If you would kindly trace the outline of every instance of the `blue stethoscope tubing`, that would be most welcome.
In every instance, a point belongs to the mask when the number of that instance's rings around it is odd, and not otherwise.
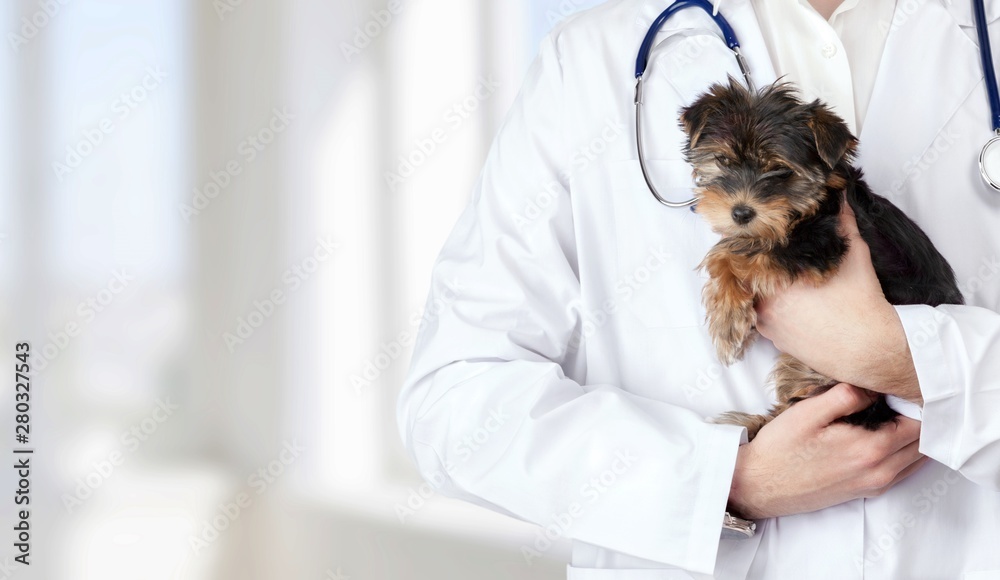
[[[636,60],[635,73],[636,82],[634,102],[636,110],[636,140],[640,167],[645,181],[654,198],[663,205],[672,208],[681,208],[694,205],[698,201],[694,198],[681,202],[672,202],[662,197],[651,180],[645,160],[642,131],[643,80],[649,64],[649,59],[656,36],[668,19],[681,10],[694,7],[700,8],[711,16],[720,29],[727,45],[733,52],[750,91],[754,90],[748,65],[740,50],[740,46],[734,30],[725,18],[717,12],[708,0],[676,0],[655,19],[643,40]]]
[[[981,152],[979,160],[980,171],[984,181],[994,189],[1000,191],[1000,167],[998,163],[1000,159],[1000,90],[997,83],[995,68],[992,58],[992,53],[987,21],[986,20],[984,0],[974,0],[973,5],[976,26],[983,72],[991,113],[991,122],[994,135],[984,146]],[[992,149],[993,154],[989,155]]]
[[[635,66],[636,84],[634,102],[636,110],[636,138],[639,162],[645,182],[656,200],[663,205],[672,208],[681,208],[695,205],[696,197],[682,202],[672,202],[662,197],[651,180],[645,160],[642,133],[643,79],[648,69],[649,59],[656,36],[668,20],[679,11],[694,7],[700,8],[710,15],[718,26],[728,47],[732,50],[749,89],[755,91],[748,65],[742,53],[734,30],[725,18],[717,12],[708,0],[676,0],[656,18],[647,32],[640,47]],[[1000,191],[1000,88],[997,83],[985,10],[985,0],[973,0],[973,6],[982,66],[991,113],[991,123],[994,135],[983,147],[979,161],[980,171],[985,182],[995,190]]]

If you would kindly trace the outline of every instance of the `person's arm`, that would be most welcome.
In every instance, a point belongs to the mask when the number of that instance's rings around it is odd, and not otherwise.
[[[443,493],[556,530],[561,535],[691,571],[713,572],[722,522],[743,428],[709,423],[693,411],[633,395],[614,384],[583,384],[566,375],[586,376],[581,351],[569,345],[579,344],[583,320],[576,306],[581,295],[571,195],[559,173],[570,166],[565,103],[575,97],[563,93],[561,69],[554,40],[547,40],[493,146],[471,202],[451,234],[435,266],[426,317],[398,403],[398,420],[402,438],[422,475]],[[550,208],[525,225],[524,208],[542,193],[553,198]],[[540,547],[526,546],[528,556]]]
[[[878,392],[923,404],[920,452],[960,472],[972,482],[1000,490],[1000,315],[989,310],[970,306],[945,305],[936,308],[922,305],[892,306],[885,299],[872,266],[868,248],[858,234],[855,220],[845,211],[844,227],[853,246],[837,275],[821,287],[798,283],[758,307],[758,330],[779,349],[794,356],[820,372]]]

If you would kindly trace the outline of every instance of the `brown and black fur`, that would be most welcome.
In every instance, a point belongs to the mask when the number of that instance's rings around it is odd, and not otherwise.
[[[848,240],[838,228],[842,202],[845,198],[855,213],[861,236],[870,247],[873,264],[887,300],[893,304],[961,304],[963,299],[951,267],[920,228],[888,200],[871,192],[860,170],[851,164],[858,143],[844,122],[821,102],[803,103],[789,84],[776,84],[752,93],[732,78],[728,86],[717,84],[682,112],[681,124],[688,137],[684,155],[695,169],[697,210],[723,238],[710,250],[701,265],[711,277],[704,290],[710,332],[721,361],[728,365],[740,359],[756,336],[755,303],[804,278],[818,284],[835,274],[848,250]],[[772,374],[778,402],[767,416],[729,412],[721,421],[747,426],[751,439],[764,424],[796,402],[827,390],[838,381],[818,374],[791,357],[783,354]],[[847,422],[874,430],[897,416],[881,397],[871,408],[845,418]]]

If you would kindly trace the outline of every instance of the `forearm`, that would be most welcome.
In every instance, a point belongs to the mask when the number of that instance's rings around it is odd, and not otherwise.
[[[819,372],[836,380],[873,391],[893,395],[920,404],[922,397],[904,326],[895,308],[880,295],[862,301],[830,305],[837,310],[832,317],[836,325],[824,324],[826,313],[806,313],[807,320],[800,322],[806,327],[822,328],[821,334],[807,335],[794,331],[772,335],[776,347],[795,356]]]
[[[844,371],[834,375],[838,380],[874,391],[896,396],[921,405],[923,400],[911,352],[904,327],[895,308],[886,302],[885,306],[872,313],[867,322],[859,325],[858,334],[845,359],[854,363],[846,365]]]

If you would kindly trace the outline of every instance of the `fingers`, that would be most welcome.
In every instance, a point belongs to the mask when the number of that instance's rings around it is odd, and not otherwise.
[[[917,452],[918,443],[914,442],[887,459],[886,463],[872,472],[869,479],[872,483],[869,491],[863,495],[866,497],[880,496],[924,466],[931,459]]]
[[[897,475],[891,483],[886,487],[890,488],[917,471],[931,460],[926,456],[920,456],[919,458],[901,471]]]
[[[894,424],[889,424],[879,429],[879,434],[885,438],[886,449],[894,453],[914,443],[918,443],[922,424],[920,421],[915,420],[905,417],[899,416]]]
[[[855,213],[849,203],[845,199],[841,206],[840,221],[840,227],[841,233],[849,240],[849,247],[848,258],[858,256],[861,248],[868,250],[867,244],[861,235],[857,222]]]
[[[858,480],[860,497],[875,497],[883,494],[900,481],[918,469],[924,464],[927,458],[920,454],[918,448],[918,442],[914,442],[897,452],[887,457],[883,461],[865,466]]]
[[[846,236],[853,239],[860,238],[860,234],[855,215],[853,209],[845,198],[841,204],[840,223],[842,229],[842,233]]]
[[[799,402],[796,406],[804,406],[811,407],[810,413],[820,425],[828,425],[841,418],[863,410],[873,404],[877,396],[867,391],[845,383],[841,383],[836,385],[823,394]]]
[[[926,457],[919,452],[919,441],[914,441],[887,457],[878,468],[887,470],[894,476],[911,467],[915,463]]]

